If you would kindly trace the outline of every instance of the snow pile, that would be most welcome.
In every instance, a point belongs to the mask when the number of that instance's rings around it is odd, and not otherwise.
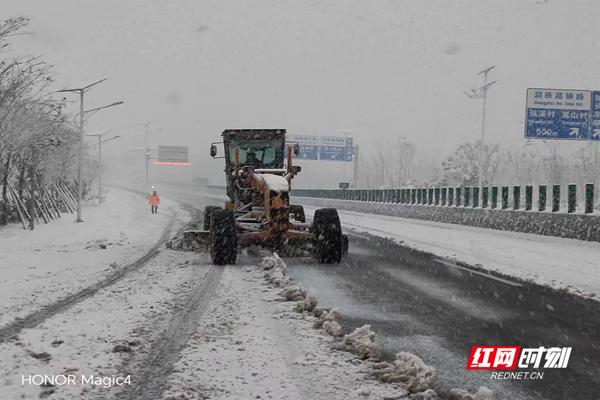
[[[278,287],[281,287],[289,284],[290,282],[289,278],[286,275],[286,269],[287,267],[284,261],[275,253],[264,257],[261,262],[261,267],[265,272],[264,276],[267,281],[273,284]],[[301,291],[299,290],[296,297],[300,300]],[[306,294],[305,290],[301,297],[303,300]],[[286,299],[291,300],[286,294]]]
[[[459,389],[454,389],[450,390],[448,399],[451,400],[494,400],[493,394],[491,390],[485,387],[479,387],[476,393],[472,394],[465,390]]]
[[[410,396],[410,400],[439,400],[439,398],[436,392],[432,389],[429,389],[423,392],[416,393]]]
[[[351,333],[346,335],[339,341],[334,343],[332,347],[337,350],[346,351],[355,354],[361,359],[380,359],[381,354],[375,345],[375,338],[376,334],[372,331],[370,325],[364,325],[364,326],[357,328]]]
[[[393,363],[385,362],[376,363],[372,365],[372,375],[382,382],[393,383],[402,383],[410,393],[423,393],[431,389],[432,382],[435,376],[435,369],[425,364],[422,359],[412,353],[404,352],[396,353],[396,359]],[[428,395],[431,396],[430,392]]]
[[[323,324],[323,330],[328,334],[331,336],[335,337],[339,337],[343,335],[343,331],[341,326],[335,321],[325,321]]]
[[[300,301],[304,304],[306,297],[306,290],[300,283],[295,285],[289,285],[283,290],[282,294],[287,301]]]
[[[412,353],[402,352],[396,354],[396,358],[393,362],[381,361],[382,354],[375,344],[376,333],[371,330],[371,325],[365,325],[356,329],[351,333],[344,335],[343,330],[339,322],[342,318],[338,308],[322,309],[317,307],[317,300],[312,296],[307,296],[307,290],[300,284],[292,283],[291,279],[286,276],[286,263],[274,252],[263,257],[260,266],[265,271],[264,277],[267,282],[284,289],[279,294],[287,301],[296,301],[295,311],[302,313],[308,313],[317,318],[313,325],[313,329],[320,329],[334,338],[332,349],[352,353],[362,360],[368,360],[367,366],[371,375],[381,382],[400,385],[403,389],[409,392],[411,400],[439,400],[437,393],[432,388],[435,377],[435,368],[426,364],[422,359]],[[449,400],[493,400],[492,391],[482,386],[474,395],[459,389],[452,389]]]

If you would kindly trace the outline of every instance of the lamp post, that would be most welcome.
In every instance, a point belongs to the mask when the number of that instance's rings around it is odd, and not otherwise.
[[[484,183],[484,156],[485,150],[484,146],[485,140],[486,102],[487,104],[487,93],[491,86],[498,82],[496,80],[488,83],[488,73],[496,67],[494,65],[479,72],[477,75],[482,75],[484,83],[481,87],[475,89],[471,89],[471,93],[464,92],[470,99],[482,99],[482,116],[481,127],[480,150],[478,165],[478,178],[479,196],[478,203],[482,204],[483,187]]]
[[[81,206],[83,193],[82,176],[83,153],[84,145],[84,96],[85,92],[89,91],[94,86],[106,80],[106,77],[91,84],[79,88],[75,88],[59,90],[58,92],[74,92],[79,93],[80,99],[80,111],[79,115],[80,119],[79,128],[79,137],[80,141],[79,145],[78,166],[78,180],[77,187],[78,185],[77,204],[77,222],[83,222],[81,212]]]
[[[114,140],[120,137],[120,135],[116,135],[110,138],[102,140],[102,137],[111,131],[106,131],[100,134],[91,134],[86,136],[97,137],[98,141],[98,199],[99,203],[102,203],[102,144],[112,140]]]
[[[140,125],[143,125],[145,129],[144,133],[145,135],[144,149],[145,165],[145,186],[144,188],[145,192],[148,192],[149,178],[149,164],[151,157],[151,150],[149,142],[149,137],[151,132],[150,127],[151,122],[145,122]],[[162,128],[155,128],[153,132],[158,132],[162,130]]]

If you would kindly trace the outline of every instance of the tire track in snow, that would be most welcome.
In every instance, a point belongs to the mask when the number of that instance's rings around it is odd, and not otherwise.
[[[15,319],[16,320],[0,329],[0,343],[4,342],[8,339],[16,335],[24,329],[32,328],[42,323],[48,319],[66,310],[76,304],[92,296],[102,289],[114,284],[126,276],[130,272],[138,270],[144,266],[160,252],[160,248],[169,238],[176,221],[176,214],[172,213],[170,221],[164,229],[159,239],[149,251],[133,262],[111,273],[105,278],[81,290],[42,307],[24,317]]]
[[[168,322],[165,329],[151,345],[147,358],[142,361],[141,371],[135,374],[140,377],[124,392],[116,398],[132,400],[145,400],[160,399],[166,382],[173,371],[173,366],[179,359],[182,350],[196,330],[200,319],[204,313],[208,309],[208,305],[214,296],[223,274],[223,267],[211,266],[197,283],[186,298],[182,300],[182,306],[178,307]]]

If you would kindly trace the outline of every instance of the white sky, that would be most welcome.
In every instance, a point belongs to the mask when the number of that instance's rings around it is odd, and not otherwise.
[[[31,17],[30,34],[16,37],[13,48],[18,53],[42,54],[55,67],[58,89],[105,77],[109,79],[88,94],[86,109],[124,99],[125,105],[96,114],[89,123],[90,131],[108,128],[124,136],[140,135],[143,128],[137,124],[147,121],[164,130],[152,138],[153,144],[189,145],[195,156],[208,154],[208,142],[218,139],[222,129],[238,127],[285,127],[290,133],[331,134],[350,130],[363,149],[373,142],[385,144],[400,136],[445,155],[459,143],[479,137],[481,102],[468,99],[462,92],[482,83],[476,73],[487,66],[497,65],[490,78],[500,80],[490,93],[488,104],[488,137],[495,141],[522,145],[526,87],[600,89],[600,54],[597,45],[600,3],[594,1],[518,0],[512,1],[338,0],[209,1],[55,0],[50,1],[2,0],[2,18],[23,15]],[[202,159],[198,165],[221,171],[221,163]],[[120,148],[134,144],[124,139]]]

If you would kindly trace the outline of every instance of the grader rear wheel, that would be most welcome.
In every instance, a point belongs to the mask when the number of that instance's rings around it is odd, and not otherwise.
[[[344,248],[343,239],[339,217],[336,209],[328,208],[316,210],[313,219],[312,231],[315,236],[315,255],[318,262],[327,264],[338,263],[341,261]]]

